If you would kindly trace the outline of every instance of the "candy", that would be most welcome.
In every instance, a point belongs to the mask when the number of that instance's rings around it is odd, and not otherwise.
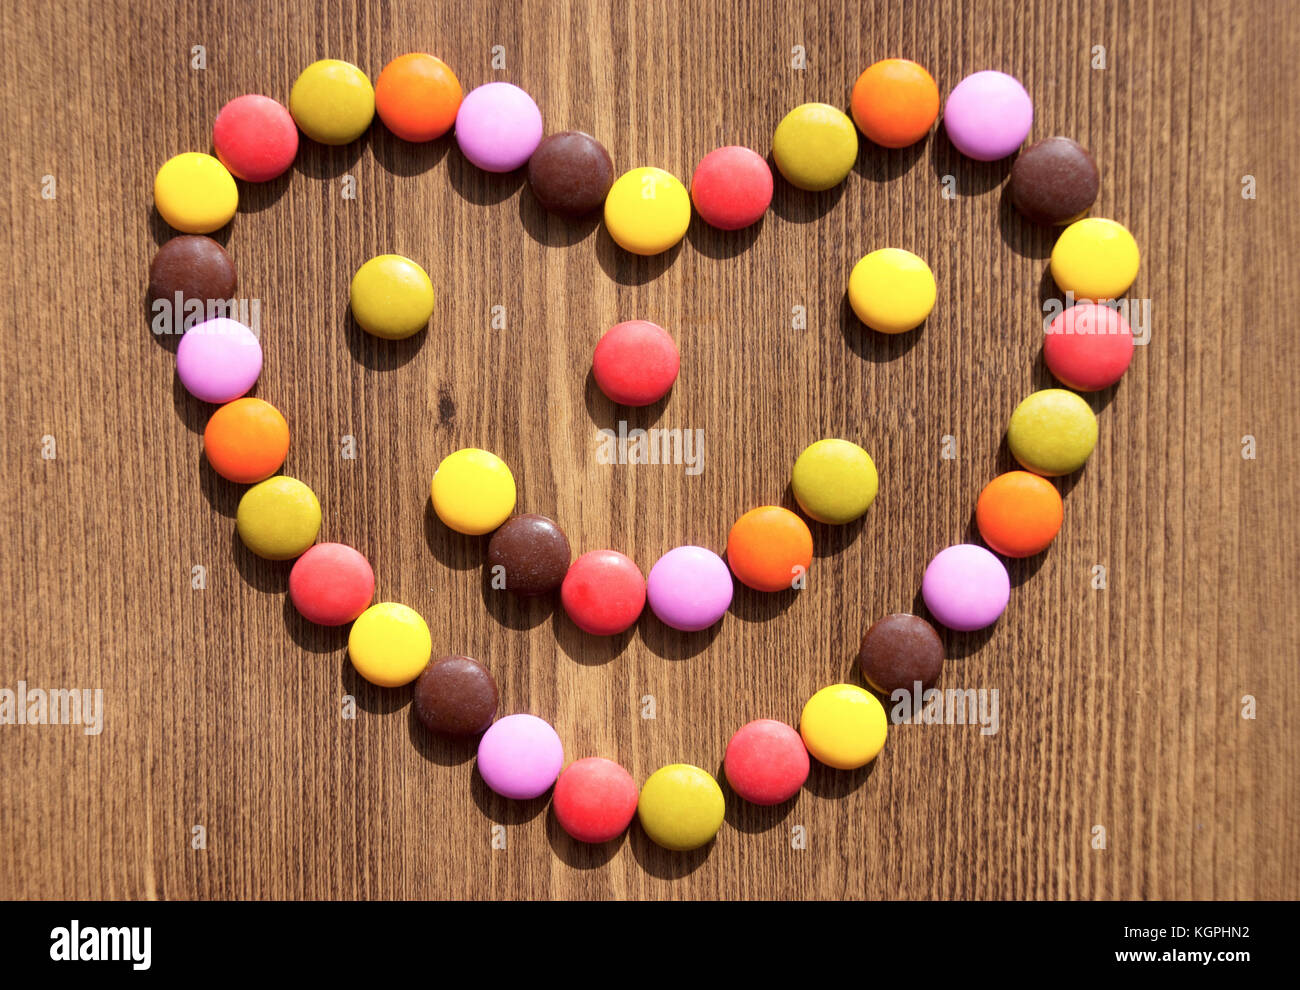
[[[593,357],[593,376],[599,388],[613,402],[630,406],[646,406],[658,401],[670,390],[678,374],[680,362],[679,351],[671,336],[660,326],[645,320],[633,320],[620,323],[606,331],[596,346]]]
[[[516,502],[516,488],[513,476],[505,462],[490,452],[476,448],[464,448],[445,457],[440,463],[431,482],[431,500],[436,513],[443,523],[452,529],[468,535],[481,535],[493,531],[509,517]]]
[[[220,300],[224,304],[234,297],[237,281],[235,266],[228,253],[216,241],[202,235],[181,235],[169,239],[160,247],[150,265],[148,294],[151,301],[165,301],[170,307],[171,320],[165,332],[180,332],[183,328],[183,320],[190,320],[187,303],[193,299],[203,304],[203,310],[193,317],[194,322],[201,322],[209,300]],[[159,312],[159,307],[155,306],[152,311]]]
[[[910,60],[898,58],[887,58],[876,62],[861,73],[852,89],[851,110],[854,121],[868,139],[886,148],[903,148],[923,139],[937,118],[940,106],[940,95],[936,82],[924,67]]]
[[[352,547],[339,543],[321,543],[311,547],[295,561],[289,577],[289,596],[297,611],[309,621],[326,626],[340,626],[356,620],[372,603],[375,585],[373,570],[365,557]]]
[[[477,755],[477,767],[482,778],[493,791],[505,797],[518,800],[528,800],[540,796],[555,782],[563,763],[563,747],[560,739],[549,723],[531,714],[514,714],[497,721],[488,728],[479,743]]]
[[[801,453],[793,468],[791,486],[797,502],[807,515],[820,522],[830,524],[844,524],[860,517],[872,503],[878,491],[878,476],[873,461],[864,449],[850,441],[839,439],[824,439],[811,444]]]
[[[350,283],[350,306],[354,317],[364,330],[376,336],[392,340],[403,339],[423,330],[431,317],[434,306],[434,290],[430,278],[419,264],[400,255],[386,254],[371,258],[358,269]]]
[[[665,553],[651,569],[646,582],[646,596],[652,611],[665,625],[687,632],[706,629],[722,618],[731,603],[733,592],[733,582],[726,563],[716,554],[706,548],[695,546],[680,546]]]
[[[398,137],[408,142],[427,142],[442,136],[454,125],[463,97],[462,87],[454,72],[440,59],[427,53],[408,53],[395,58],[386,65],[375,82],[374,97],[376,111],[387,128]]]
[[[823,103],[806,103],[791,110],[779,123],[773,138],[772,153],[777,168],[791,184],[808,191],[824,191],[841,183],[853,168],[858,152],[858,136],[852,121],[837,108]]]
[[[638,567],[630,558],[615,550],[595,550],[581,555],[570,567],[561,586],[561,603],[572,621],[583,631],[593,635],[615,635],[623,632],[636,622],[644,607],[646,596],[646,583]]]
[[[671,764],[659,769],[648,778],[642,788],[638,809],[638,815],[644,831],[657,844],[672,851],[688,851],[704,845],[714,838],[722,823],[725,811],[725,801],[720,787],[711,775],[696,766],[684,764]]]
[[[1071,388],[1082,391],[1096,391],[1108,387],[1118,381],[1127,369],[1133,357],[1134,341],[1131,329],[1122,314],[1107,306],[1086,302],[1067,308],[1054,318],[1046,333],[1043,349],[1044,361],[1054,376]]]
[[[605,200],[604,219],[608,231],[614,241],[625,250],[640,255],[655,255],[668,250],[680,241],[688,229],[691,213],[691,202],[687,190],[677,178],[668,172],[655,167],[639,167],[626,172],[614,182]]]
[[[1053,280],[1064,291],[1072,292],[1078,300],[1107,300],[1120,298],[1131,285],[1139,271],[1140,257],[1135,239],[1125,227],[1113,220],[1090,217],[1072,223],[1061,233],[1051,253],[1050,268]]]
[[[479,86],[465,97],[456,116],[455,134],[460,150],[471,163],[483,170],[496,173],[510,172],[525,164],[541,142],[543,131],[542,116],[535,102],[523,89],[505,82],[495,82]]]
[[[566,131],[547,137],[541,142],[528,160],[528,179],[533,195],[546,211],[570,218],[582,217],[601,207],[614,180],[613,162],[606,148],[591,135],[576,131]]]
[[[631,775],[616,762],[598,757],[579,759],[566,767],[556,780],[552,806],[559,824],[573,839],[588,843],[602,843],[617,838],[626,830],[635,814],[638,802],[638,789]]]
[[[210,418],[204,431],[204,453],[210,465],[221,477],[239,484],[255,483],[270,477],[281,467],[287,454],[290,441],[289,428],[282,414],[272,405],[258,398],[246,397],[237,399],[219,407]]]
[[[258,339],[251,329],[236,321],[222,317],[206,321],[189,329],[181,338],[177,351],[177,374],[183,386],[199,400],[211,403],[225,403],[244,395],[256,382],[262,366],[262,353]]]
[[[1005,73],[985,70],[967,76],[950,92],[944,111],[944,126],[953,145],[962,154],[980,161],[991,161],[1004,158],[1016,151],[1028,135],[1033,121],[1033,104],[1029,95],[1017,79]]]
[[[382,602],[367,608],[354,622],[349,635],[348,650],[351,661],[357,673],[366,680],[381,687],[399,687],[416,679],[427,666],[431,653],[431,638],[427,624],[420,614],[406,605],[393,602]]]
[[[1032,556],[1046,550],[1057,534],[1063,521],[1063,506],[1061,496],[1053,484],[1039,475],[1023,471],[1013,471],[1002,474],[988,483],[980,494],[976,509],[976,521],[982,538],[994,551],[1005,556],[1019,558]]]
[[[812,559],[812,537],[807,525],[794,513],[779,506],[762,506],[748,511],[737,520],[728,534],[726,553],[728,564],[738,580],[754,590],[773,592],[803,586],[803,580]]]
[[[314,492],[303,482],[287,476],[274,476],[249,488],[239,500],[236,515],[236,527],[242,543],[257,556],[272,560],[288,560],[299,556],[315,543],[321,523],[321,507]]]
[[[934,276],[926,262],[918,256],[904,249],[886,248],[874,251],[861,258],[850,274],[848,291],[850,304],[860,320],[872,329],[886,333],[901,333],[914,329],[927,318],[935,303],[936,287]]]
[[[298,149],[298,131],[290,112],[274,99],[261,95],[249,94],[234,99],[225,104],[214,122],[213,143],[217,157],[235,177],[252,182],[265,182],[280,176],[292,165]]]
[[[771,171],[764,158],[751,149],[740,146],[727,146],[712,151],[701,160],[691,180],[690,195],[697,211],[708,224],[723,230],[737,230],[758,222],[764,215],[772,199],[774,185]]]
[[[875,690],[887,696],[898,690],[914,691],[917,681],[927,690],[939,679],[945,658],[942,641],[933,627],[921,617],[905,613],[896,613],[877,620],[864,635],[859,649],[859,666],[866,681]]]
[[[414,710],[421,723],[430,731],[452,736],[468,736],[483,732],[491,725],[498,706],[498,688],[490,672],[476,661],[465,656],[447,656],[429,665],[420,675],[414,686]]]
[[[537,514],[523,514],[509,519],[493,535],[489,543],[487,560],[493,588],[502,587],[521,597],[540,595],[559,587],[568,571],[572,558],[569,542],[557,523],[545,516]]]
[[[1052,225],[1066,224],[1084,215],[1096,200],[1099,190],[1099,174],[1094,159],[1086,149],[1071,139],[1059,136],[1046,138],[1031,145],[1018,156],[1009,176],[1008,190],[1012,203],[1026,219],[1036,223]]]
[[[972,631],[985,628],[997,620],[1008,604],[1010,589],[1009,577],[1002,562],[985,548],[970,544],[958,544],[944,549],[931,560],[923,576],[922,593],[926,606],[939,622],[951,629],[959,631]]]
[[[202,234],[217,230],[232,220],[238,205],[238,190],[230,173],[218,159],[202,153],[185,152],[168,159],[157,172],[153,189],[155,205],[163,220],[176,229],[187,233]]]
[[[299,128],[311,139],[325,145],[346,145],[358,139],[370,125],[375,111],[375,92],[364,72],[349,62],[333,59],[324,59],[312,63],[302,71],[292,87],[289,100],[289,109]]]
[[[1098,431],[1096,417],[1086,402],[1076,394],[1062,389],[1048,389],[1035,392],[1022,401],[1013,412],[1008,426],[1007,439],[1011,453],[1022,466],[1034,473],[1050,477],[1070,474],[1083,466],[1097,443]]]
[[[865,689],[847,684],[836,684],[819,690],[807,702],[801,714],[800,733],[809,753],[821,763],[837,769],[855,769],[873,761],[885,745],[887,732],[887,717],[881,703]]]
[[[724,769],[728,783],[741,798],[755,804],[769,806],[782,803],[795,796],[803,785],[810,771],[810,762],[808,752],[799,733],[784,723],[769,719],[750,721],[731,737],[725,752]]]

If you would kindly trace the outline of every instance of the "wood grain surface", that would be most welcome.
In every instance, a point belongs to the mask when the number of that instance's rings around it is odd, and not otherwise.
[[[276,4],[60,2],[0,6],[0,105],[7,148],[3,265],[2,687],[102,688],[105,727],[0,726],[0,897],[37,898],[1293,898],[1300,894],[1296,563],[1297,375],[1296,5],[1270,2],[798,3]],[[561,832],[545,800],[517,803],[492,796],[474,770],[473,749],[427,738],[412,718],[408,690],[374,689],[352,674],[342,631],[310,627],[286,603],[287,566],[254,559],[233,534],[239,489],[205,467],[200,434],[209,411],[176,384],[173,339],[151,334],[143,302],[148,263],[168,231],[152,208],[151,178],[167,156],[210,147],[211,120],[227,99],[252,91],[285,101],[298,71],[320,56],[353,60],[373,78],[390,58],[413,49],[442,55],[467,87],[507,79],[534,94],[550,131],[579,128],[601,137],[620,169],[656,164],[686,179],[706,151],[733,142],[766,151],[781,115],[805,100],[845,105],[856,74],[877,58],[902,54],[928,66],[945,94],[967,72],[994,67],[1019,76],[1035,99],[1034,137],[1069,134],[1093,150],[1104,178],[1094,213],[1126,223],[1144,251],[1132,297],[1150,300],[1150,338],[1119,387],[1096,397],[1101,441],[1084,471],[1064,481],[1066,525],[1044,557],[1012,565],[1012,604],[989,635],[950,635],[942,686],[999,691],[1000,727],[896,725],[876,763],[857,773],[816,768],[793,803],[764,811],[728,794],[727,820],[713,845],[690,855],[658,850],[636,825],[612,847],[580,848]],[[330,150],[307,142],[284,180],[242,188],[238,218],[219,235],[238,265],[242,295],[260,300],[265,367],[254,392],[284,410],[294,435],[285,471],[311,484],[324,506],[321,539],[351,542],[374,562],[380,599],[407,602],[429,619],[436,652],[476,656],[499,678],[503,712],[532,711],[554,722],[570,756],[608,755],[641,781],[662,764],[687,761],[719,774],[729,734],[758,716],[796,723],[804,700],[826,683],[857,682],[856,644],[874,617],[914,608],[924,566],[939,548],[971,538],[975,496],[1010,460],[1001,437],[1016,402],[1051,381],[1039,354],[1052,232],[1023,224],[1001,195],[1010,164],[966,161],[937,128],[921,146],[891,153],[865,143],[848,181],[825,195],[804,194],[781,182],[761,228],[727,235],[694,222],[680,247],[654,260],[623,255],[598,222],[565,223],[541,213],[520,173],[494,177],[470,167],[450,139],[407,146],[376,123],[360,143]],[[691,541],[722,550],[731,521],[753,505],[790,502],[789,467],[805,444],[827,435],[860,441],[879,465],[881,494],[860,525],[813,528],[817,555],[804,592],[767,596],[739,588],[730,614],[709,634],[675,635],[647,614],[625,637],[585,637],[548,601],[522,607],[484,581],[485,540],[453,535],[432,516],[427,486],[439,458],[463,445],[492,448],[514,468],[522,509],[558,518],[577,552],[613,546],[647,569],[668,548]],[[647,411],[616,410],[588,380],[592,346],[606,327],[633,316],[662,323],[680,342],[683,371],[668,401]],[[889,339],[862,329],[845,305],[846,274],[861,254],[884,245],[916,250],[936,271],[939,302],[921,332]],[[346,283],[361,261],[383,251],[415,257],[430,272],[439,297],[430,330],[403,344],[370,339],[349,320]],[[704,467],[598,464],[597,430],[627,424],[704,431]]]

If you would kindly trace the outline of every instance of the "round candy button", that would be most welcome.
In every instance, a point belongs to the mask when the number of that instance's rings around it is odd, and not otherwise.
[[[937,118],[940,106],[940,95],[936,82],[924,67],[908,59],[890,58],[874,63],[859,75],[852,92],[851,109],[854,120],[865,136],[876,144],[889,148],[903,148],[923,139]]]
[[[1124,295],[1136,277],[1141,262],[1138,247],[1132,235],[1123,225],[1109,219],[1090,217],[1071,223],[1061,234],[1052,250],[1050,268],[1053,279],[1062,290],[1072,292],[1078,300],[1103,300],[1116,299]]]
[[[1044,360],[1052,374],[1069,387],[1082,391],[1096,391],[1109,387],[1120,379],[1131,362],[1134,350],[1134,338],[1128,323],[1120,313],[1108,306],[1085,302],[1068,308],[1054,318],[1047,331],[1043,349]]]
[[[779,171],[793,186],[810,191],[826,191],[842,182],[853,168],[858,152],[858,138],[853,122],[837,108],[823,103],[807,103],[794,108],[779,123],[773,138],[772,155]]]
[[[149,298],[157,304],[152,307],[155,333],[177,333],[183,330],[185,321],[202,322],[203,315],[194,316],[189,313],[187,303],[195,299],[204,305],[201,312],[206,311],[209,300],[228,301],[234,297],[237,281],[235,266],[228,253],[216,241],[202,235],[181,235],[168,240],[159,249],[150,265],[149,280]],[[168,317],[162,324],[157,321],[160,315]]]
[[[591,135],[576,130],[550,135],[541,142],[528,160],[528,180],[533,194],[544,209],[561,216],[575,218],[589,214],[602,205],[614,179],[613,163],[606,148]]]
[[[403,339],[417,333],[427,325],[434,308],[434,290],[431,280],[423,268],[413,261],[400,255],[384,254],[370,259],[357,270],[350,284],[350,306],[354,317],[362,328],[373,335],[387,339]]]
[[[403,604],[383,601],[368,608],[353,622],[348,641],[349,656],[357,673],[366,680],[381,687],[399,687],[416,679],[427,666],[431,653],[431,638],[427,624],[418,612]]]
[[[872,503],[878,491],[878,476],[873,461],[864,449],[850,441],[839,439],[823,439],[812,444],[804,450],[794,465],[791,484],[794,496],[805,513],[815,520],[829,524],[844,524],[860,517]]]
[[[923,690],[932,686],[939,678],[945,658],[942,641],[933,627],[921,617],[904,613],[896,613],[878,620],[868,629],[860,645],[859,664],[864,677],[873,689],[887,696],[898,690],[914,691],[918,681]]]
[[[1011,453],[1022,466],[1034,473],[1050,477],[1070,474],[1083,466],[1094,448],[1098,437],[1097,419],[1088,404],[1075,393],[1060,389],[1048,389],[1035,392],[1022,401],[1013,412],[1008,426],[1007,439]]]
[[[352,547],[339,543],[321,543],[310,547],[295,563],[289,575],[289,596],[296,609],[309,621],[326,626],[340,626],[357,619],[370,605],[374,594],[375,581],[372,568],[364,556]]]
[[[510,799],[527,800],[539,797],[555,782],[563,763],[563,745],[558,735],[548,722],[531,714],[513,714],[493,723],[487,730],[480,741],[477,754],[477,767],[484,781],[494,792]]]
[[[644,831],[657,844],[672,851],[688,851],[704,845],[714,838],[722,823],[725,812],[724,796],[716,780],[704,770],[688,764],[671,764],[658,770],[649,777],[642,788],[638,809],[639,818]]]
[[[490,672],[474,660],[464,656],[449,656],[432,663],[420,675],[414,687],[414,709],[421,723],[430,731],[453,736],[475,735],[484,731],[492,724],[498,706],[498,688]]]
[[[716,554],[706,548],[695,546],[681,546],[669,551],[661,557],[651,569],[646,582],[646,595],[652,611],[666,625],[682,631],[699,631],[707,628],[721,619],[730,605],[734,593],[731,574],[725,562]]]
[[[774,185],[771,171],[764,158],[751,149],[740,146],[727,146],[712,151],[701,160],[692,178],[690,192],[696,210],[707,223],[722,230],[737,230],[758,222],[764,215],[772,199]]]
[[[739,797],[755,804],[767,806],[783,803],[796,795],[810,772],[809,756],[801,736],[791,727],[781,722],[769,719],[760,719],[746,724],[733,735],[726,748],[724,766],[727,781]]]
[[[427,142],[442,136],[454,125],[463,97],[462,87],[454,73],[441,59],[427,53],[408,53],[392,60],[384,68],[375,83],[374,92],[376,111],[387,128],[398,137],[408,142]]]
[[[936,297],[936,284],[932,271],[922,258],[904,249],[886,248],[871,252],[857,263],[850,274],[848,294],[853,311],[863,323],[875,330],[887,333],[902,333],[918,327],[932,311]]]
[[[565,768],[556,781],[553,797],[553,807],[558,823],[573,839],[588,843],[603,843],[617,838],[626,830],[635,814],[638,802],[638,789],[631,775],[616,762],[598,757],[576,760]]]
[[[1099,174],[1094,159],[1088,151],[1069,137],[1048,137],[1031,145],[1018,156],[1009,176],[1008,190],[1013,204],[1026,219],[1036,223],[1054,225],[1069,223],[1085,214],[1096,199],[1099,191]]]
[[[883,748],[887,733],[887,716],[879,700],[862,688],[846,684],[837,684],[819,690],[806,703],[800,719],[800,733],[809,753],[821,763],[837,769],[855,769],[873,761]]]
[[[779,506],[763,506],[748,511],[738,519],[729,532],[726,549],[727,561],[736,578],[749,587],[760,591],[775,592],[793,588],[805,575],[811,563],[813,550],[811,533],[806,523],[793,512]]]
[[[543,136],[542,116],[535,102],[523,89],[505,82],[494,82],[477,87],[464,98],[456,117],[455,133],[460,150],[471,163],[483,170],[496,173],[510,172],[525,164],[538,146]]]
[[[449,455],[440,462],[431,484],[431,499],[436,513],[445,525],[466,535],[482,535],[497,529],[510,515],[516,502],[516,488],[513,476],[504,461],[490,452],[476,448],[464,448]]]
[[[644,319],[619,323],[606,332],[596,346],[593,357],[593,376],[599,388],[613,402],[630,406],[646,406],[658,401],[670,390],[678,374],[680,363],[679,351],[671,336],[661,327]]]
[[[489,543],[487,561],[493,588],[503,587],[521,598],[547,593],[559,587],[568,571],[572,558],[570,546],[565,534],[556,522],[540,514],[523,514],[509,519],[493,535]]]
[[[605,200],[604,222],[613,240],[625,250],[640,255],[654,255],[666,251],[678,243],[685,234],[689,224],[691,212],[690,196],[680,181],[667,171],[652,167],[639,167],[626,172],[614,182]]]
[[[204,431],[204,453],[211,467],[222,477],[235,483],[252,484],[270,477],[281,467],[287,454],[290,441],[289,428],[282,414],[272,405],[258,398],[246,397],[237,399],[219,407],[210,418]]]
[[[976,520],[982,539],[996,552],[1009,557],[1019,558],[1032,556],[1046,549],[1058,533],[1063,520],[1063,505],[1061,496],[1053,484],[1039,475],[1023,471],[1011,471],[998,476],[985,486],[977,501]]]
[[[644,607],[646,598],[646,583],[637,565],[625,555],[613,550],[596,550],[581,555],[570,567],[561,585],[561,602],[568,616],[580,629],[590,634],[607,636],[622,633],[637,621]]]
[[[195,325],[183,335],[177,349],[177,373],[184,387],[197,398],[208,403],[226,403],[241,396],[251,388],[256,381],[262,367],[262,353],[257,336],[245,325],[227,318],[217,318]]]
[[[154,201],[159,214],[171,227],[187,233],[202,234],[217,230],[232,220],[238,205],[238,190],[230,172],[217,158],[201,153],[185,152],[168,159],[157,172],[154,184]]]
[[[217,157],[236,178],[252,182],[265,182],[280,176],[292,165],[298,149],[298,130],[289,111],[274,99],[262,95],[248,94],[234,99],[225,104],[214,122],[213,143]]]
[[[1028,135],[1033,121],[1033,106],[1031,98],[1019,81],[1007,73],[985,70],[967,76],[950,92],[944,111],[944,125],[950,139],[959,152],[978,161],[992,161],[1007,157],[1018,149]]]
[[[375,111],[375,96],[373,87],[363,71],[349,62],[333,59],[324,59],[312,63],[302,71],[292,87],[289,100],[289,109],[299,128],[311,139],[325,145],[346,145],[359,138],[369,126]]]
[[[923,578],[922,593],[926,606],[939,622],[951,629],[959,631],[972,631],[985,628],[997,620],[1005,609],[1009,599],[1010,587],[1009,577],[1002,562],[985,548],[970,544],[959,544],[947,548],[935,556],[927,567]]]
[[[315,543],[321,523],[320,503],[313,491],[301,481],[285,476],[275,476],[248,488],[238,503],[236,518],[236,530],[245,546],[260,557],[272,560],[288,560],[299,556]]]

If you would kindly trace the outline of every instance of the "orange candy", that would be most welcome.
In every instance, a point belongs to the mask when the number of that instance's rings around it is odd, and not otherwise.
[[[204,449],[208,462],[217,473],[229,481],[244,484],[256,483],[275,475],[287,455],[290,437],[286,420],[274,406],[258,398],[244,397],[222,405],[211,416],[204,432]]]
[[[937,84],[925,68],[910,60],[892,58],[878,61],[866,69],[856,81],[851,98],[851,113],[858,128],[873,142],[888,148],[902,148],[913,144],[924,138],[937,118],[940,106],[940,97]]]
[[[410,53],[395,58],[385,66],[375,84],[375,103],[378,114],[385,125],[398,137],[411,142],[426,142],[442,136],[454,125],[463,95],[462,87],[452,70],[440,59],[426,53]]]
[[[1044,477],[1024,471],[1011,471],[997,477],[982,490],[977,503],[976,520],[981,536],[992,550],[1007,557],[1030,557],[1047,549],[1059,531],[1063,517],[1062,499],[1054,485]]]
[[[807,525],[798,515],[782,507],[763,506],[751,510],[740,517],[729,531],[726,549],[727,560],[736,578],[749,587],[761,591],[779,591],[791,588],[806,572],[811,562],[813,550],[811,534]]]

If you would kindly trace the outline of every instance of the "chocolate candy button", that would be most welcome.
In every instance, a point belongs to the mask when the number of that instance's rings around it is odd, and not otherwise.
[[[1036,142],[1019,155],[1010,174],[1009,189],[1013,204],[1030,221],[1041,224],[1058,225],[1068,223],[1085,213],[1096,200],[1099,190],[1099,173],[1093,157],[1086,149],[1071,139],[1057,136]]]
[[[492,723],[498,705],[498,690],[492,675],[476,661],[462,656],[448,656],[430,665],[420,674],[414,689],[414,709],[422,724],[431,731],[451,735],[472,735],[486,730]]]
[[[148,293],[151,301],[165,301],[173,307],[171,332],[182,332],[185,300],[198,299],[206,305],[208,300],[228,300],[234,297],[237,281],[235,267],[228,253],[213,239],[200,235],[184,235],[170,238],[159,249],[150,265]],[[205,314],[193,314],[195,324],[209,317]],[[180,311],[175,310],[177,292],[181,295]]]
[[[556,522],[540,514],[522,514],[509,520],[494,533],[488,548],[488,566],[494,587],[501,587],[498,578],[504,579],[504,588],[521,597],[540,595],[559,587],[567,572],[572,559],[570,546],[564,533]]]
[[[528,160],[528,178],[533,194],[544,209],[563,216],[576,218],[590,213],[602,205],[614,179],[613,163],[607,151],[599,141],[584,132],[567,131],[544,138]]]
[[[912,614],[900,613],[887,616],[875,622],[866,633],[860,647],[859,662],[865,679],[878,693],[889,694],[900,688],[911,691],[918,680],[925,689],[931,687],[940,675],[944,660],[943,643],[934,628],[925,620]]]

